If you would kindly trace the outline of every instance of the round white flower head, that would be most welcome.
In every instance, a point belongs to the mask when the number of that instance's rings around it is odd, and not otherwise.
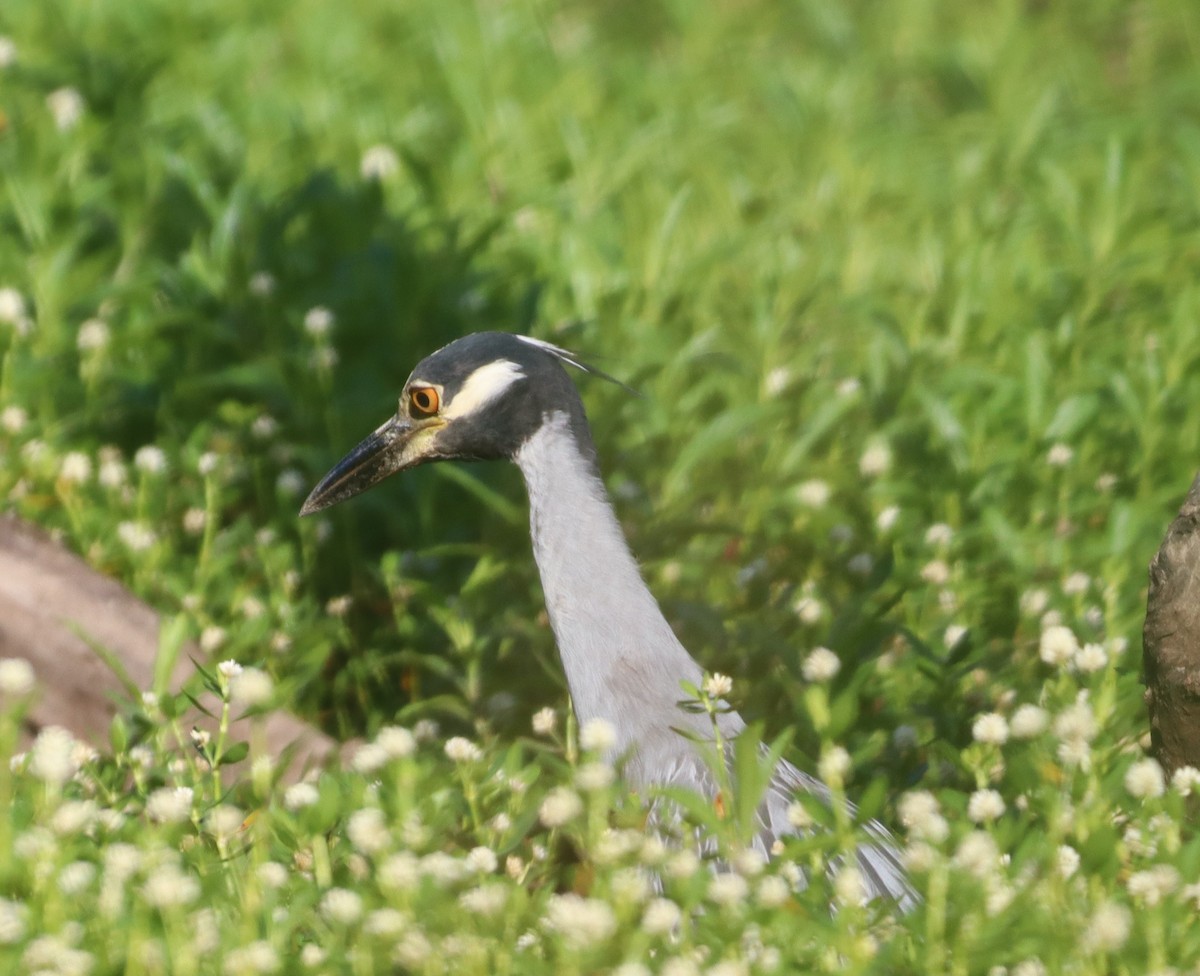
[[[710,879],[708,887],[708,898],[714,903],[727,908],[734,907],[744,903],[749,895],[749,885],[746,879],[739,874],[732,873],[714,874]]]
[[[557,716],[555,710],[549,707],[543,707],[534,714],[532,720],[532,728],[535,734],[545,736],[549,736],[554,732],[557,722]]]
[[[33,691],[36,685],[35,673],[29,662],[23,658],[2,658],[0,662],[0,694],[12,697],[22,697]]]
[[[791,379],[791,372],[786,366],[779,366],[769,371],[764,380],[764,389],[769,396],[777,396],[785,390]]]
[[[938,842],[945,839],[948,832],[948,824],[940,812],[940,804],[930,792],[917,790],[906,793],[901,797],[898,806],[899,819],[913,837]]]
[[[977,717],[972,728],[972,734],[975,741],[986,744],[997,745],[1002,745],[1007,742],[1009,735],[1009,726],[1004,716],[997,713],[992,712],[983,714]]]
[[[385,766],[390,758],[386,750],[376,742],[368,742],[359,746],[352,757],[351,764],[356,771],[365,775],[370,775],[377,772]]]
[[[1065,709],[1054,719],[1054,734],[1063,741],[1087,743],[1093,740],[1099,732],[1099,726],[1090,704],[1085,699],[1080,699]]]
[[[274,861],[266,861],[257,868],[256,874],[260,884],[269,889],[280,889],[287,883],[289,875],[288,869],[284,865]]]
[[[91,459],[82,452],[75,451],[68,453],[63,457],[59,474],[60,479],[64,482],[74,484],[81,484],[91,480],[93,469]]]
[[[926,530],[924,540],[926,545],[937,548],[945,548],[953,541],[954,531],[952,527],[945,522],[931,524]]]
[[[580,730],[580,745],[585,750],[598,753],[607,753],[615,747],[617,735],[615,726],[606,719],[597,717],[588,720]]]
[[[859,460],[859,471],[865,477],[877,477],[888,472],[892,465],[893,458],[891,449],[887,442],[881,439],[877,439],[869,443]]]
[[[706,676],[703,686],[704,692],[711,698],[722,698],[732,693],[733,682],[731,677],[718,673],[713,673]]]
[[[502,912],[508,900],[508,889],[504,884],[490,882],[468,890],[461,895],[459,899],[460,905],[473,915],[489,918],[495,917]]]
[[[110,340],[110,331],[106,322],[98,318],[91,318],[82,323],[76,337],[77,348],[82,352],[92,352],[100,350],[107,346]]]
[[[170,861],[159,866],[149,874],[141,890],[142,896],[146,903],[152,907],[160,909],[167,909],[190,904],[200,895],[200,885],[194,877],[183,873],[177,865]]]
[[[249,289],[252,294],[260,298],[267,298],[275,292],[277,284],[275,277],[271,273],[264,271],[258,271],[253,274],[249,281]]]
[[[155,445],[144,445],[135,452],[134,459],[134,465],[142,472],[148,474],[163,474],[167,468],[167,459],[164,451]]]
[[[1146,758],[1136,762],[1127,770],[1124,780],[1125,789],[1133,796],[1140,799],[1159,797],[1165,792],[1165,783],[1163,771],[1158,762],[1152,758]]]
[[[274,694],[274,683],[267,673],[257,668],[248,667],[230,679],[230,701],[239,707],[248,708],[264,706],[270,703]]]
[[[335,887],[328,890],[320,901],[319,910],[322,916],[328,921],[347,926],[355,924],[361,919],[363,912],[363,902],[361,896],[355,892],[344,888]]]
[[[662,936],[671,934],[681,922],[682,912],[679,906],[672,900],[665,898],[656,898],[648,903],[643,912],[641,927],[646,934],[653,936]]]
[[[25,937],[26,927],[27,909],[24,904],[4,898],[0,898],[0,945],[12,945],[21,941]]]
[[[0,324],[17,325],[26,318],[26,305],[23,295],[18,290],[11,287],[2,287],[0,291]]]
[[[398,726],[385,726],[380,728],[375,738],[375,743],[383,749],[390,758],[397,759],[408,758],[415,754],[417,747],[417,742],[413,733],[406,728]]]
[[[1074,457],[1074,452],[1072,448],[1065,444],[1061,443],[1056,443],[1050,447],[1045,458],[1049,466],[1062,468],[1070,464]]]
[[[611,786],[615,779],[615,773],[611,765],[605,762],[589,762],[580,766],[576,773],[575,781],[578,788],[586,792],[594,792]]]
[[[832,493],[831,489],[827,482],[819,479],[812,479],[803,482],[796,487],[795,494],[798,501],[805,506],[816,509],[823,508],[828,502]]]
[[[1073,660],[1074,667],[1081,673],[1093,673],[1104,669],[1108,662],[1107,652],[1101,644],[1095,643],[1086,643],[1076,653]]]
[[[465,859],[466,865],[471,872],[479,874],[492,874],[498,869],[498,858],[494,851],[484,846],[478,846],[469,851]]]
[[[1128,908],[1116,902],[1108,901],[1097,907],[1082,936],[1083,948],[1089,952],[1117,952],[1124,946],[1132,930],[1132,916]]]
[[[4,36],[0,36],[0,69],[9,67],[16,63],[18,57],[18,53],[16,45],[11,38]]]
[[[572,894],[551,896],[543,922],[545,928],[559,937],[570,947],[579,950],[587,949],[608,941],[616,932],[617,920],[612,908],[605,902]]]
[[[18,433],[26,426],[28,419],[28,414],[21,406],[11,405],[4,408],[0,415],[0,425],[7,433],[14,434]]]
[[[62,87],[51,92],[46,98],[46,102],[53,118],[56,128],[61,132],[67,132],[74,128],[82,118],[86,106],[83,97],[76,89],[69,87]]]
[[[858,868],[851,864],[845,864],[838,870],[834,880],[834,895],[837,902],[843,905],[864,905],[867,900],[867,892],[863,877]]]
[[[984,831],[973,830],[962,838],[953,859],[955,865],[981,879],[986,879],[995,872],[1000,863],[1000,852],[992,836]]]
[[[226,681],[229,681],[243,673],[243,666],[235,660],[230,659],[220,662],[217,666],[217,671],[219,676]],[[215,641],[214,643],[219,645],[220,641]],[[222,632],[221,641],[224,637],[224,633]]]
[[[923,581],[935,586],[944,586],[950,581],[951,575],[950,567],[943,559],[933,559],[922,567],[920,574]]]
[[[832,680],[839,672],[841,668],[841,662],[836,653],[830,649],[822,646],[814,649],[807,655],[802,664],[801,670],[805,680],[814,683],[824,683]]]
[[[973,792],[969,800],[967,811],[969,818],[976,823],[989,823],[1001,817],[1005,810],[1005,804],[1003,799],[997,791],[992,789],[983,789]]]
[[[396,173],[399,167],[399,159],[396,153],[389,145],[376,145],[369,148],[364,152],[360,166],[360,171],[363,178],[369,180],[382,181]]]
[[[1077,850],[1069,845],[1064,844],[1059,846],[1057,850],[1057,866],[1059,874],[1066,879],[1071,878],[1077,871],[1082,861]]]
[[[1078,640],[1070,629],[1061,625],[1048,626],[1042,633],[1039,644],[1039,656],[1044,663],[1053,666],[1062,666],[1068,664],[1072,660],[1079,649]]]
[[[1045,732],[1049,724],[1049,717],[1047,712],[1039,706],[1031,704],[1023,704],[1017,708],[1013,714],[1010,725],[1012,736],[1018,739],[1030,739],[1035,738]]]
[[[142,522],[123,521],[118,524],[117,535],[122,544],[132,552],[143,552],[151,548],[157,540],[156,534],[149,526]]]
[[[895,527],[899,520],[901,513],[899,506],[894,505],[890,505],[881,510],[877,515],[875,519],[876,528],[882,533],[890,533]]]
[[[758,903],[763,907],[769,909],[778,908],[787,902],[792,893],[791,885],[781,875],[770,875],[763,878],[758,885],[756,895]]]
[[[46,726],[38,735],[30,751],[29,772],[35,777],[47,783],[61,785],[70,780],[79,769],[79,763],[75,740],[69,731],[58,726]]]
[[[1171,786],[1175,791],[1184,796],[1191,796],[1200,786],[1200,770],[1192,766],[1182,766],[1175,770],[1171,778]]]
[[[549,792],[544,799],[539,809],[539,818],[543,825],[552,829],[562,826],[579,816],[583,811],[583,803],[578,794],[566,787],[556,787]]]
[[[834,745],[825,750],[820,757],[818,764],[818,771],[821,778],[831,784],[840,784],[845,781],[852,768],[852,761],[848,752],[840,746]]]
[[[1158,864],[1149,869],[1132,873],[1126,884],[1129,894],[1148,907],[1156,906],[1177,889],[1180,882],[1180,874],[1174,866],[1167,864]]]
[[[190,819],[193,809],[194,791],[189,787],[164,787],[154,790],[147,799],[145,809],[147,816],[153,821],[160,823],[181,823]]]
[[[328,334],[334,323],[334,315],[327,307],[317,306],[310,309],[306,314],[304,320],[304,328],[311,335],[317,338],[322,338]]]
[[[390,835],[384,815],[378,808],[368,807],[353,811],[347,822],[347,835],[354,847],[363,854],[376,854],[390,845]]]
[[[299,782],[288,787],[284,794],[283,800],[285,808],[290,811],[295,812],[315,804],[319,798],[319,791],[314,784],[306,782]]]
[[[447,740],[444,747],[445,754],[452,761],[458,763],[475,762],[482,758],[482,752],[478,746],[470,740],[460,736],[455,736]]]

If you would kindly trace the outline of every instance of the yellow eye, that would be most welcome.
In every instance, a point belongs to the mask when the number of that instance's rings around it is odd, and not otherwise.
[[[411,413],[416,416],[426,417],[432,416],[438,412],[440,405],[440,399],[437,390],[432,387],[420,387],[410,390],[409,395]]]

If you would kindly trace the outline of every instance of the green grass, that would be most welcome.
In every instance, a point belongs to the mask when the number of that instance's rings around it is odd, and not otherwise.
[[[227,793],[170,717],[173,701],[131,706],[106,752],[62,785],[28,758],[0,776],[11,817],[0,830],[0,967],[23,972],[268,972],[266,944],[284,972],[596,972],[635,962],[654,972],[1014,972],[1139,973],[1200,965],[1193,914],[1200,855],[1177,792],[1139,800],[1124,785],[1147,736],[1137,659],[1148,561],[1196,468],[1200,390],[1200,17],[1185,0],[948,3],[358,3],[5,0],[0,25],[17,57],[0,71],[0,289],[0,495],[160,609],[172,635],[272,674],[276,700],[341,735],[437,721],[439,731],[413,754],[323,777],[313,804],[288,803],[257,748]],[[707,871],[663,871],[680,925],[645,925],[641,876],[661,855],[605,828],[639,829],[639,805],[614,785],[587,792],[582,814],[559,827],[538,822],[541,798],[578,775],[573,737],[529,738],[532,714],[567,702],[530,555],[519,476],[498,465],[414,471],[316,522],[295,517],[304,489],[389,412],[412,364],[453,337],[484,328],[531,332],[575,348],[645,394],[581,380],[606,475],[635,550],[678,633],[708,669],[735,675],[734,702],[770,736],[795,728],[789,756],[807,766],[839,745],[854,759],[847,792],[901,831],[927,903],[899,920],[851,907],[829,916],[830,882],[818,867],[846,838],[799,840],[766,874],[818,864],[810,889],[779,902],[757,876],[727,906]],[[1058,622],[1107,653],[1097,672],[1046,665],[1038,655],[1042,630]],[[1000,745],[972,740],[981,713],[1015,716],[1019,704],[1041,704],[1052,729]],[[1084,763],[1059,721],[1083,692],[1098,724]],[[147,797],[175,785],[195,790],[182,822],[147,820]],[[949,828],[899,825],[910,792],[935,794]],[[804,680],[803,659],[824,644],[843,662],[829,686]],[[1005,814],[976,828],[967,803],[982,788],[999,791]],[[479,743],[481,759],[456,765],[442,747],[455,734]],[[60,131],[54,116],[65,88],[83,97],[78,121]],[[8,698],[1,722],[10,752],[24,698]],[[162,449],[165,473],[133,463],[147,444]],[[326,336],[304,326],[315,307],[335,316]],[[1063,844],[1081,858],[1070,878],[1059,869]],[[736,829],[710,824],[735,849]]]

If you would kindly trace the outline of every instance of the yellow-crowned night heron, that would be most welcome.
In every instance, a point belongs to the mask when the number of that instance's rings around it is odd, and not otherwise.
[[[701,739],[713,737],[710,716],[680,709],[681,680],[701,685],[703,672],[676,637],[638,571],[602,482],[582,402],[563,364],[598,373],[565,350],[537,339],[500,333],[478,333],[453,342],[419,362],[403,388],[397,412],[340,461],[311,492],[300,514],[309,515],[360,493],[390,475],[428,461],[510,459],[519,466],[528,489],[533,547],[550,619],[579,721],[604,718],[616,729],[615,755],[626,755],[625,776],[632,786],[680,785],[715,795],[713,779],[694,742],[676,730],[682,729]],[[873,821],[865,827],[874,840],[857,848],[858,863],[869,897],[892,897],[909,906],[914,899],[885,828]],[[795,832],[786,813],[797,790],[829,798],[825,784],[782,761],[763,805],[757,847],[769,854],[777,837]],[[730,710],[717,718],[722,735],[729,741],[744,730],[744,721]]]

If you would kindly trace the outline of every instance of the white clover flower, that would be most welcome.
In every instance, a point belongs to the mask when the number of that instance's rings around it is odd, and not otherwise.
[[[194,791],[189,787],[181,786],[179,787],[162,787],[153,791],[147,799],[145,809],[147,816],[153,821],[166,824],[180,823],[190,819],[193,808]]]
[[[868,897],[867,889],[861,872],[854,864],[844,864],[837,872],[833,880],[834,898],[837,903],[848,906],[866,904]]]
[[[982,880],[988,880],[992,878],[1001,862],[1000,852],[993,837],[984,831],[974,830],[964,836],[960,842],[954,856],[953,863],[959,868]]]
[[[992,789],[982,789],[974,792],[969,799],[967,811],[969,819],[976,823],[989,823],[999,818],[1005,811],[1005,802],[999,793]]]
[[[231,679],[229,684],[230,702],[242,708],[253,708],[267,705],[272,701],[274,694],[274,682],[266,672],[254,667],[247,667]]]
[[[75,861],[65,866],[59,874],[58,879],[58,885],[60,890],[69,897],[75,897],[81,895],[90,887],[96,876],[96,866],[90,862],[84,861]]]
[[[241,831],[246,822],[246,815],[240,808],[231,804],[222,803],[212,808],[206,815],[204,825],[209,834],[219,839],[228,839],[233,837]]]
[[[49,784],[62,785],[71,779],[79,769],[80,764],[75,747],[76,741],[70,732],[60,726],[46,726],[37,736],[30,751],[29,771],[31,775]]]
[[[1079,650],[1078,640],[1074,634],[1069,628],[1059,625],[1054,625],[1046,628],[1041,635],[1039,645],[1039,656],[1044,663],[1053,666],[1062,666],[1068,664]]]
[[[342,618],[346,616],[352,607],[353,601],[351,596],[347,595],[342,595],[330,599],[326,604],[325,610],[328,615],[337,618]]]
[[[508,901],[508,890],[505,885],[495,882],[491,882],[469,889],[461,894],[459,898],[459,904],[471,914],[487,918],[494,918],[502,912]]]
[[[874,558],[870,553],[860,552],[851,557],[847,562],[847,570],[854,575],[861,577],[868,577],[874,568]]]
[[[194,877],[183,873],[176,864],[168,862],[159,866],[148,875],[141,889],[142,898],[149,906],[162,910],[190,904],[198,898],[200,893],[200,885]]]
[[[1127,770],[1124,780],[1124,784],[1127,791],[1136,798],[1141,799],[1153,798],[1162,796],[1165,791],[1165,783],[1163,771],[1158,762],[1152,758],[1147,758],[1137,761]]]
[[[1058,872],[1065,880],[1073,877],[1078,870],[1082,860],[1077,850],[1069,845],[1064,844],[1057,847],[1056,862]]]
[[[952,624],[947,627],[943,635],[943,642],[947,648],[953,648],[961,641],[968,632],[968,627],[957,624]]]
[[[599,753],[607,753],[615,747],[617,739],[616,727],[606,719],[597,717],[587,720],[581,729],[579,741],[582,748],[587,751]]]
[[[243,666],[234,659],[228,659],[218,663],[216,669],[219,677],[226,682],[230,681],[243,673]],[[222,631],[220,638],[212,641],[213,645],[219,645],[224,639],[224,632]]]
[[[405,728],[397,726],[382,726],[375,736],[375,744],[384,750],[388,757],[392,759],[404,759],[413,756],[417,750],[417,741],[412,732]]]
[[[301,947],[299,958],[302,965],[309,969],[314,969],[325,964],[328,957],[327,952],[320,946],[314,943],[306,943]],[[374,934],[388,934],[386,933],[374,933],[369,927],[371,923],[370,917],[364,928]]]
[[[557,722],[557,718],[555,710],[549,707],[540,708],[533,716],[532,721],[532,728],[535,734],[545,736],[549,736],[554,732]]]
[[[765,869],[766,863],[764,855],[754,848],[745,848],[737,853],[733,859],[732,865],[737,872],[747,878],[755,878],[761,875]]]
[[[843,783],[852,769],[852,761],[848,752],[840,746],[834,745],[826,749],[822,754],[818,762],[818,770],[820,777],[828,783]]]
[[[1045,732],[1049,725],[1049,714],[1039,706],[1031,704],[1023,704],[1017,708],[1013,714],[1010,725],[1012,736],[1018,739],[1030,739],[1038,737]]]
[[[1099,727],[1092,709],[1086,700],[1080,699],[1057,715],[1054,721],[1054,733],[1061,740],[1091,742],[1099,732]]]
[[[267,298],[275,292],[277,283],[273,275],[265,271],[258,271],[252,275],[249,281],[249,289],[252,294],[260,298]]]
[[[806,831],[814,826],[815,821],[812,815],[804,804],[798,801],[794,801],[787,807],[787,818],[790,825],[798,831]]]
[[[975,741],[986,744],[1001,746],[1006,743],[1009,737],[1009,726],[1003,715],[993,712],[979,715],[973,724],[972,734]]]
[[[27,413],[21,406],[11,405],[0,411],[0,426],[7,432],[11,434],[19,433],[26,426],[28,419]]]
[[[218,469],[222,460],[220,455],[213,451],[206,451],[200,455],[197,461],[197,471],[202,477],[206,477],[215,473]]]
[[[778,366],[769,371],[764,379],[764,389],[768,396],[775,397],[782,393],[787,387],[791,380],[791,372],[786,366]]]
[[[943,560],[935,558],[921,568],[920,575],[923,581],[935,586],[944,586],[950,581],[951,575],[950,566]]]
[[[306,314],[304,320],[304,328],[312,336],[316,338],[322,338],[328,335],[334,325],[335,317],[329,309],[323,306],[317,306],[310,309]]]
[[[914,838],[931,841],[935,843],[944,840],[948,833],[948,824],[940,812],[940,805],[934,796],[926,791],[910,791],[902,796],[898,804],[898,812],[900,821]]]
[[[1200,770],[1190,765],[1177,768],[1171,776],[1171,787],[1182,796],[1191,796],[1200,786]]]
[[[891,449],[887,442],[881,439],[875,439],[869,443],[859,461],[859,470],[864,477],[873,478],[885,474],[891,469],[893,457]]]
[[[882,533],[890,533],[894,528],[898,522],[901,512],[900,506],[890,505],[881,510],[877,515],[875,519],[876,528]]]
[[[711,698],[723,698],[731,693],[733,685],[732,677],[718,673],[711,673],[704,678],[703,691]]]
[[[924,535],[924,541],[926,545],[937,548],[944,548],[949,546],[954,536],[954,529],[946,523],[940,522],[929,525]]]
[[[428,938],[419,930],[413,929],[406,932],[393,951],[393,957],[396,962],[408,970],[418,971],[423,969],[428,959],[433,955],[434,949]]]
[[[138,553],[149,549],[157,542],[157,536],[153,530],[143,522],[122,521],[117,525],[117,535],[122,544],[131,552]]]
[[[28,910],[24,904],[4,898],[0,898],[0,945],[11,945],[21,942],[26,932],[26,921]]]
[[[802,674],[805,680],[814,683],[824,683],[832,680],[840,672],[841,666],[840,660],[836,653],[829,648],[821,646],[814,649],[805,657],[801,667]]]
[[[289,877],[288,869],[283,865],[274,861],[265,861],[256,870],[256,875],[260,884],[264,887],[270,889],[280,889],[286,885]]]
[[[78,350],[85,353],[97,351],[107,346],[111,337],[110,331],[106,322],[98,318],[91,318],[82,323],[77,334],[76,341]]]
[[[103,487],[110,489],[122,488],[128,481],[127,471],[123,462],[118,458],[104,459],[100,465],[98,473],[98,480]]]
[[[319,791],[314,784],[306,782],[298,782],[288,787],[284,793],[283,802],[286,809],[293,812],[312,806],[319,800]]]
[[[376,854],[389,846],[391,839],[387,824],[382,811],[376,808],[370,807],[357,810],[347,820],[347,835],[352,845],[363,854]]]
[[[747,880],[739,874],[730,873],[714,874],[709,881],[707,893],[709,900],[725,908],[730,908],[743,904],[747,900],[750,889]]]
[[[810,626],[819,622],[826,612],[824,606],[818,598],[810,592],[805,592],[793,602],[792,610],[801,622]]]
[[[10,287],[2,287],[0,291],[0,324],[5,324],[17,326],[26,319],[26,305],[23,295],[17,290]]]
[[[305,489],[306,481],[302,473],[294,469],[288,469],[281,472],[276,479],[276,488],[282,494],[290,497],[299,495]]]
[[[612,908],[605,902],[572,894],[564,894],[551,896],[542,925],[572,948],[579,950],[591,948],[607,941],[616,933],[617,920]]]
[[[23,658],[2,658],[0,662],[0,694],[12,697],[22,697],[33,691],[36,686],[36,678],[34,670],[28,661]]]
[[[1153,907],[1159,904],[1180,886],[1180,874],[1176,868],[1167,864],[1158,864],[1149,869],[1133,873],[1128,879],[1126,886],[1129,894],[1148,907]]]
[[[641,922],[641,929],[647,934],[653,936],[661,936],[670,935],[680,923],[682,918],[682,912],[678,904],[668,898],[660,897],[649,902],[644,909]]]
[[[327,920],[338,924],[347,926],[356,924],[363,916],[363,900],[356,892],[343,888],[334,887],[328,890],[322,898],[319,907],[320,914]]]
[[[417,857],[408,850],[392,855],[382,862],[377,869],[376,878],[381,888],[385,891],[395,892],[411,890],[419,884],[421,876],[421,864]]]
[[[609,764],[602,762],[590,762],[580,766],[576,772],[575,781],[577,787],[586,792],[593,792],[605,789],[612,785],[615,779],[615,772]]]
[[[575,792],[565,787],[556,787],[549,792],[544,799],[539,809],[539,818],[542,824],[551,829],[563,826],[581,814],[584,808],[583,802]]]
[[[475,743],[463,737],[455,736],[447,740],[444,747],[445,754],[452,762],[463,763],[475,762],[482,758],[482,751]]]
[[[86,105],[82,95],[75,89],[71,87],[62,87],[51,92],[46,98],[46,102],[53,118],[56,128],[61,132],[67,132],[74,128],[82,118]]]
[[[800,503],[810,508],[819,509],[825,507],[832,494],[832,490],[826,481],[818,479],[810,479],[799,484],[795,490],[795,496]]]
[[[440,729],[438,724],[435,720],[429,719],[420,719],[413,725],[412,732],[418,743],[434,741],[440,735]]]
[[[492,874],[497,870],[498,864],[497,854],[489,848],[484,846],[477,846],[468,853],[465,859],[466,866],[471,872],[479,874]]]
[[[1070,464],[1074,457],[1074,452],[1072,448],[1065,444],[1061,443],[1056,443],[1049,448],[1046,457],[1046,462],[1052,467],[1063,468]]]
[[[395,151],[387,145],[374,145],[367,149],[363,154],[360,166],[361,175],[366,180],[382,181],[395,174],[399,167],[399,159]]]
[[[83,833],[89,829],[98,818],[99,810],[94,800],[76,800],[65,802],[56,810],[51,818],[49,826],[56,835],[62,837]]]
[[[1063,583],[1062,587],[1064,594],[1074,596],[1081,595],[1087,591],[1090,587],[1092,582],[1088,574],[1076,571],[1067,576]]]
[[[62,481],[71,484],[83,484],[91,479],[93,471],[92,461],[87,455],[81,452],[74,451],[66,454],[62,459],[59,476]]]
[[[281,965],[278,954],[272,945],[264,940],[256,940],[245,945],[237,947],[226,952],[224,966],[224,976],[268,976],[279,971]]]
[[[141,471],[147,474],[155,475],[164,473],[167,468],[167,459],[164,451],[155,445],[144,445],[137,450],[134,456],[134,465]]]
[[[785,878],[779,875],[768,875],[759,882],[756,892],[756,899],[760,906],[767,909],[775,909],[785,904],[792,895],[792,887]]]
[[[7,68],[15,64],[18,58],[17,48],[15,42],[10,38],[6,36],[0,36],[0,69]]]

